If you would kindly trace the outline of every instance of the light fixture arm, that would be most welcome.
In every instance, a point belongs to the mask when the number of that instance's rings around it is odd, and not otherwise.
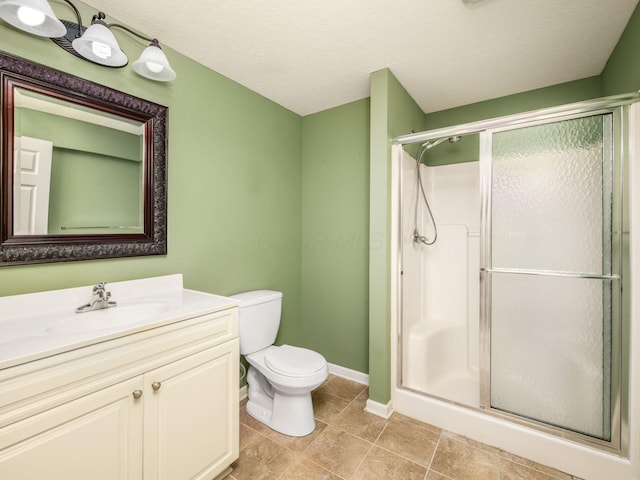
[[[78,30],[79,30],[78,36],[81,36],[83,32],[83,25],[81,15],[77,7],[69,0],[64,0],[64,2],[68,4],[74,12],[76,16],[77,20],[77,25],[79,26]]]
[[[106,25],[110,28],[118,28],[123,30],[141,39],[152,43],[157,44],[159,43],[157,39],[153,38],[147,37],[143,35],[124,25],[119,24],[115,23],[111,23]],[[69,0],[64,0],[67,1]]]

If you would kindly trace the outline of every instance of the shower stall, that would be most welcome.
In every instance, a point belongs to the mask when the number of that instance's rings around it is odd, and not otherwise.
[[[631,478],[638,470],[636,451],[630,451],[630,434],[629,386],[630,342],[631,329],[629,171],[634,135],[633,116],[639,96],[630,94],[398,137],[394,143],[394,264],[394,372],[393,404],[396,410],[588,479]],[[477,145],[462,162],[449,164],[440,157],[437,166],[430,166],[430,157],[448,137]]]

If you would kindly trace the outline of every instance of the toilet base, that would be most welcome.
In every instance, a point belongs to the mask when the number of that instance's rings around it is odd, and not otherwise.
[[[251,366],[247,375],[248,389],[248,401],[246,405],[247,413],[257,420],[274,430],[289,436],[300,437],[305,436],[313,432],[315,428],[311,392],[295,394],[281,392],[271,386],[262,374]]]

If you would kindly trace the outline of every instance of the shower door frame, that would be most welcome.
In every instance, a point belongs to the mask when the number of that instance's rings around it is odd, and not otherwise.
[[[621,366],[625,364],[622,360],[623,351],[621,334],[624,314],[628,309],[624,309],[622,290],[624,259],[629,259],[629,252],[624,250],[623,225],[628,225],[626,201],[628,193],[625,189],[625,180],[628,162],[624,158],[625,146],[629,141],[628,123],[629,105],[594,105],[594,109],[586,109],[580,112],[559,113],[545,118],[535,118],[528,122],[491,128],[480,133],[481,227],[480,284],[480,408],[490,414],[567,439],[594,446],[600,449],[624,455],[628,455],[628,435],[622,435],[622,405],[622,381],[624,377]],[[593,116],[612,114],[612,226],[612,252],[619,252],[613,257],[611,274],[580,273],[542,270],[494,269],[491,262],[492,248],[492,205],[491,200],[493,141],[493,134]],[[492,407],[491,402],[491,296],[491,273],[502,273],[610,281],[612,285],[612,311],[618,314],[611,317],[611,356],[610,409],[611,441],[604,440]],[[615,218],[619,219],[616,226]]]
[[[483,158],[491,160],[491,143],[482,138],[489,138],[495,132],[606,113],[613,113],[613,162],[621,168],[619,178],[612,180],[621,182],[614,187],[620,194],[620,222],[623,232],[619,232],[620,252],[620,290],[624,286],[626,293],[619,296],[620,302],[618,320],[612,327],[612,361],[611,442],[605,441],[582,434],[487,407],[490,403],[490,314],[485,273],[480,277],[480,405],[476,407],[459,404],[440,397],[435,397],[447,402],[552,435],[624,457],[629,456],[629,420],[628,415],[629,367],[630,292],[629,285],[629,241],[623,241],[623,236],[629,234],[629,193],[628,162],[631,149],[629,128],[631,104],[640,102],[640,92],[629,93],[580,102],[523,113],[399,136],[392,140],[396,154],[394,160],[400,165],[403,147],[453,136],[475,134],[480,134],[481,230],[481,268],[486,265],[486,235],[490,235],[490,230],[485,232],[489,203],[486,198],[491,173],[482,168]],[[402,376],[403,367],[402,302],[398,301],[398,326],[396,340],[397,378],[397,388],[429,396],[433,396],[404,386]],[[402,299],[402,241],[398,241],[398,265],[396,290],[398,299]],[[396,234],[402,239],[402,231]]]

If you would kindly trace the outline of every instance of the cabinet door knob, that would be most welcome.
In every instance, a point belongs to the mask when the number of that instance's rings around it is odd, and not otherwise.
[[[141,398],[143,394],[143,391],[141,390],[134,390],[132,393],[134,399],[136,399],[136,400]]]
[[[151,383],[152,388],[154,391],[158,391],[161,387],[162,386],[161,382],[156,382],[158,381]]]

